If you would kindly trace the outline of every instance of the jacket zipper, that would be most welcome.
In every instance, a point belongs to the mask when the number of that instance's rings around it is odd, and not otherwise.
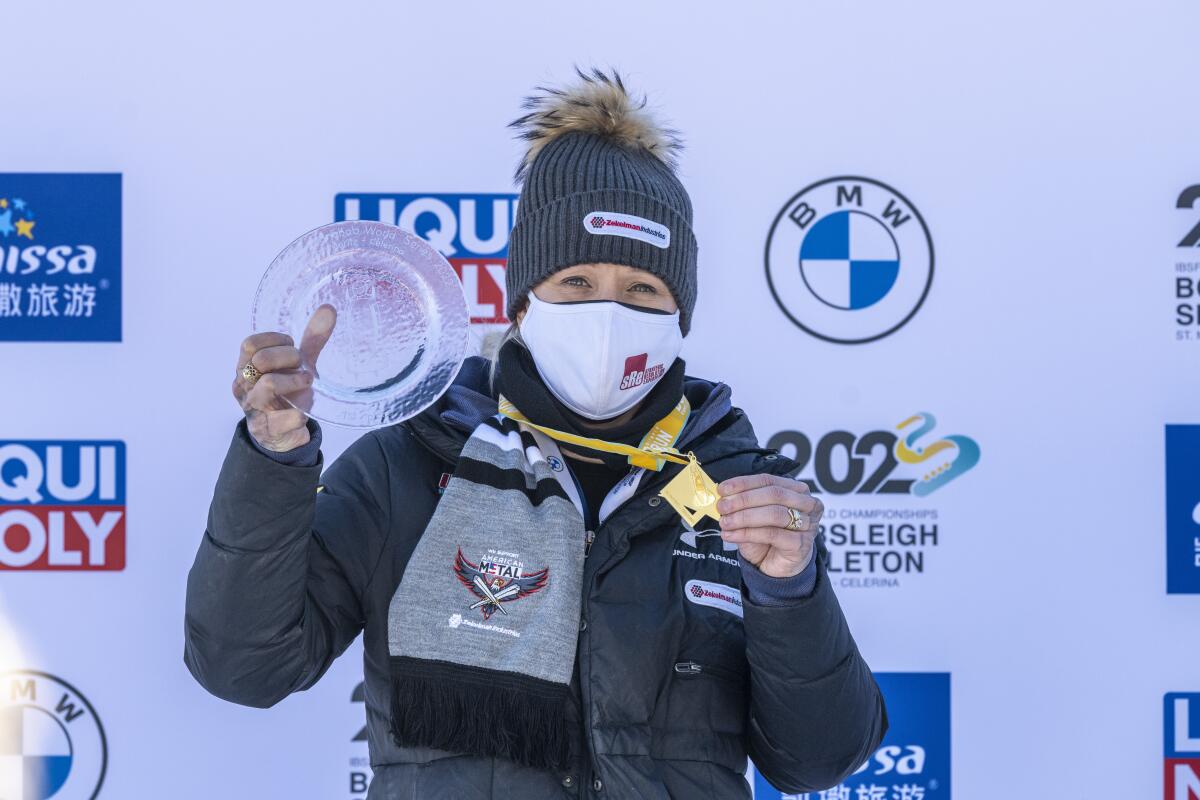
[[[709,674],[717,678],[734,681],[740,681],[741,677],[736,673],[723,667],[702,664],[692,661],[674,663],[674,672],[681,677],[691,677]]]
[[[595,777],[597,761],[590,722],[591,689],[590,684],[590,642],[584,646],[588,675],[583,676],[584,658],[580,659],[580,677],[581,721],[591,774]],[[736,673],[717,667],[709,667],[693,662],[679,662],[675,667],[676,673],[682,678],[707,672],[718,678],[731,681],[743,680]],[[590,552],[591,543],[599,532],[625,506],[649,491],[651,483],[657,478],[661,478],[661,471],[647,478],[647,485],[634,492],[604,518],[591,533],[591,540],[585,544],[585,560]],[[614,550],[605,562],[589,571],[585,565],[586,591],[582,597],[581,612],[585,619],[590,614],[589,599],[597,574],[620,556]],[[749,452],[772,453],[768,448],[748,448],[724,454],[703,463],[712,463]],[[681,664],[688,664],[681,670]],[[628,548],[628,536],[625,544]]]

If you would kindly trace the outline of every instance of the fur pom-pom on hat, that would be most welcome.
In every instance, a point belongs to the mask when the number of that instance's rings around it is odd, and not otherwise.
[[[677,130],[662,125],[647,108],[647,99],[644,95],[639,99],[630,95],[619,73],[614,69],[610,75],[595,67],[589,74],[575,67],[580,80],[573,85],[562,88],[540,86],[534,88],[537,93],[526,98],[521,106],[529,112],[509,124],[529,146],[516,171],[515,180],[519,183],[525,179],[534,160],[548,144],[564,134],[580,132],[602,136],[630,150],[641,150],[656,157],[673,170],[677,167],[677,155],[684,145]]]

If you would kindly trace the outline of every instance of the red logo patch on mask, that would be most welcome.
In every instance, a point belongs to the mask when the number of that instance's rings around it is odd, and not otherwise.
[[[624,374],[619,389],[624,390],[636,387],[655,380],[661,377],[665,371],[664,366],[660,364],[647,368],[648,353],[644,353],[639,355],[631,356],[626,359]]]

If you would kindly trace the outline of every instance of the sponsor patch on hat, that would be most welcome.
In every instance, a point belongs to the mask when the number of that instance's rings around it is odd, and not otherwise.
[[[720,609],[741,618],[743,617],[743,608],[740,590],[724,584],[692,579],[685,584],[685,595],[689,601],[696,604]]]
[[[669,247],[670,241],[670,229],[664,225],[642,217],[614,212],[602,211],[594,211],[585,215],[583,222],[585,230],[594,235],[616,235],[645,242],[662,249]]]

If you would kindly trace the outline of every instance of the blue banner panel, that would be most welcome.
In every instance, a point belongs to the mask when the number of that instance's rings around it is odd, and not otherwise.
[[[866,763],[842,783],[826,790],[783,795],[761,775],[755,775],[755,800],[951,800],[950,723],[950,673],[876,673],[875,678],[884,696],[888,711],[889,729],[881,745]]]
[[[122,332],[121,287],[122,259],[121,174],[54,174],[0,173],[0,341],[120,341]]]
[[[1167,425],[1166,430],[1166,515],[1167,537],[1167,593],[1200,593],[1200,425]]]

